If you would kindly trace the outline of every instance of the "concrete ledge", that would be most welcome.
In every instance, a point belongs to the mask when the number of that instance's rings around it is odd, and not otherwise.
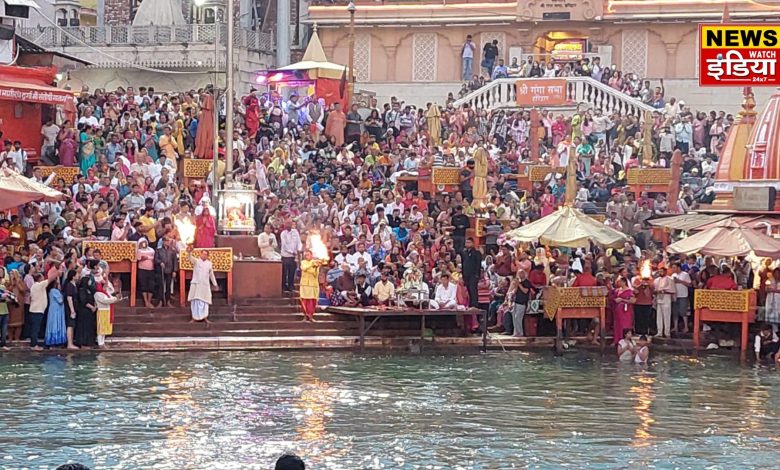
[[[43,354],[102,352],[179,351],[224,350],[358,350],[359,336],[244,337],[240,336],[192,337],[108,337],[105,348],[93,350],[68,350],[60,348],[42,351]],[[487,348],[491,350],[511,350],[552,349],[554,345],[554,337],[515,337],[495,334],[488,337]],[[482,348],[482,336],[470,336],[468,337],[443,337],[427,338],[423,344],[424,349],[446,349],[466,351],[475,351]],[[370,350],[418,350],[421,339],[417,336],[393,337],[383,337],[367,336],[365,340],[365,349]],[[683,338],[653,340],[653,350],[659,352],[693,354],[692,340]],[[572,350],[599,350],[600,346],[587,343],[585,337],[575,337],[566,340]],[[736,347],[731,349],[721,349],[714,351],[701,350],[699,354],[736,354],[740,350]],[[28,342],[12,342],[12,350],[29,352]],[[613,348],[609,337],[605,349],[605,354],[611,353]]]

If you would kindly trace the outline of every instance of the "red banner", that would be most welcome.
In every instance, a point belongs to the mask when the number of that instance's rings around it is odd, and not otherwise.
[[[516,81],[516,98],[518,106],[525,107],[558,106],[567,104],[566,90],[567,86],[565,79],[521,79]]]
[[[41,85],[4,81],[0,81],[0,100],[4,100],[53,105],[65,105],[66,102],[73,99],[73,94],[68,91]]]

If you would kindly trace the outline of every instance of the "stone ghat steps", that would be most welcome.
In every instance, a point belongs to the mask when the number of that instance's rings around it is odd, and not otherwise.
[[[355,336],[359,335],[357,322],[354,317],[317,311],[314,323],[305,322],[298,298],[243,299],[229,306],[225,299],[215,298],[208,317],[211,323],[208,327],[203,323],[190,323],[191,318],[189,306],[148,309],[142,306],[130,307],[126,300],[115,307],[113,338],[152,338],[167,337],[172,338],[197,337],[202,338],[221,337],[292,337],[333,336]],[[420,336],[420,319],[410,317],[386,317],[378,320],[366,335],[381,337]],[[462,332],[457,326],[454,318],[432,317],[426,319],[426,327],[433,329],[435,336],[461,336]],[[368,318],[365,323],[369,324],[373,318]]]
[[[228,319],[212,319],[208,328],[216,330],[249,329],[255,328],[259,329],[308,331],[320,329],[336,329],[357,331],[358,327],[357,323],[349,319],[345,321],[338,319],[319,319],[315,317],[316,321],[312,323],[302,321],[302,319],[288,319],[280,321],[232,321]],[[114,323],[114,331],[128,331],[154,328],[170,331],[184,331],[206,329],[206,323],[190,322],[188,318],[175,319],[144,322],[128,322]],[[419,320],[398,318],[390,321],[379,320],[370,331],[387,328],[396,329],[415,329],[419,332],[420,324]],[[455,327],[453,322],[426,322],[426,327],[436,329],[449,329]]]
[[[300,306],[300,299],[296,297],[264,298],[240,299],[236,299],[230,304],[227,303],[227,299],[223,297],[217,297],[215,292],[211,305],[212,309],[222,306],[253,307],[278,306]],[[130,307],[128,297],[115,305],[119,308],[129,308],[144,309],[142,300],[139,294],[135,307]],[[174,293],[175,303],[178,303],[178,289]]]
[[[210,317],[223,315],[230,316],[234,315],[238,316],[249,315],[292,315],[303,312],[299,306],[212,306],[210,309]],[[174,315],[180,315],[184,314],[189,315],[190,311],[189,307],[165,307],[149,309],[144,307],[116,307],[114,314],[115,318],[164,318]]]
[[[125,337],[226,337],[298,337],[321,336],[358,336],[357,328],[352,329],[334,328],[319,328],[307,330],[261,329],[254,328],[248,329],[221,329],[212,324],[208,329],[203,325],[197,325],[198,329],[186,330],[178,329],[174,332],[156,329],[141,329],[130,331],[118,331],[115,327],[113,338],[119,339]],[[419,328],[411,329],[389,329],[381,328],[371,330],[369,335],[373,337],[420,337]],[[449,337],[456,337],[461,335],[459,329],[436,329],[436,336]]]
[[[290,312],[286,313],[276,312],[236,313],[235,315],[230,312],[211,312],[208,319],[213,322],[217,321],[232,322],[258,322],[303,321],[305,315],[301,312]],[[149,313],[144,312],[140,313],[114,313],[114,324],[138,323],[172,322],[188,322],[191,318],[190,313],[181,311],[171,312],[155,312]],[[351,317],[322,313],[316,313],[315,320],[330,321],[355,322]]]

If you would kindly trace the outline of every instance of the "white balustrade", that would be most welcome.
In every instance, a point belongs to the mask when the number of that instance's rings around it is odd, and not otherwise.
[[[631,115],[643,118],[645,111],[655,111],[652,107],[632,97],[599,82],[589,77],[562,77],[566,82],[566,100],[573,106],[584,105],[596,109],[600,109],[606,114],[618,113],[622,115]],[[477,90],[454,102],[455,108],[466,104],[473,108],[490,110],[505,108],[518,108],[516,93],[516,84],[520,78],[504,78],[494,80]],[[521,78],[530,81],[551,79]]]

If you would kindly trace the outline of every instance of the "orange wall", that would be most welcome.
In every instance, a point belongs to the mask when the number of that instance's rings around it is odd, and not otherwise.
[[[42,108],[45,105],[30,103],[18,103],[21,107],[21,118],[15,117],[15,109],[17,102],[12,101],[0,100],[0,129],[3,133],[2,140],[21,141],[30,158],[38,157],[42,143],[42,137],[40,133],[41,126]]]

